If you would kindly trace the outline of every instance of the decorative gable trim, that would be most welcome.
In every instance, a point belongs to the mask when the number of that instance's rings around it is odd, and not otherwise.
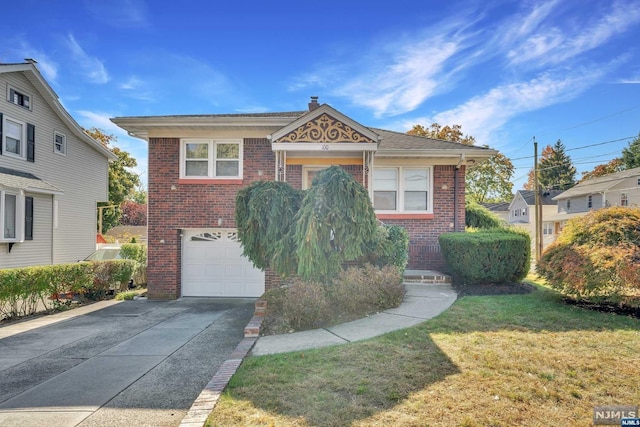
[[[290,132],[277,140],[277,142],[282,143],[312,142],[319,143],[350,142],[351,143],[375,143],[376,141],[364,135],[345,123],[336,119],[328,114],[324,113],[318,117],[305,123],[305,124]]]
[[[299,118],[268,137],[274,143],[354,143],[377,144],[379,140],[379,135],[362,125],[349,118],[326,104],[324,104]]]

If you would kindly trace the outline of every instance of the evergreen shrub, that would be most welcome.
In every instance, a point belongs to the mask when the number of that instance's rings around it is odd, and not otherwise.
[[[527,274],[530,267],[530,237],[526,233],[511,229],[503,228],[461,233],[445,233],[439,236],[439,240],[443,256],[455,277],[460,279],[467,284],[479,284],[492,283],[496,284],[521,281]]]
[[[465,225],[468,227],[483,229],[487,229],[500,228],[504,226],[505,222],[486,208],[485,207],[473,202],[467,202],[465,206]]]

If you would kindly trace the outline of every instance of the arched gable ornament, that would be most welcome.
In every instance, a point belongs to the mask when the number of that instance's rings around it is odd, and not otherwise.
[[[315,142],[319,143],[334,142],[371,143],[377,142],[358,132],[351,127],[325,113],[308,122],[278,139],[278,142]]]

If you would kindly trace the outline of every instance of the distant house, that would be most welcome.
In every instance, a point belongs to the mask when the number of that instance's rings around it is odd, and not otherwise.
[[[509,211],[508,222],[525,229],[530,234],[533,250],[535,243],[536,218],[535,215],[535,191],[531,190],[518,190],[514,198],[509,207]],[[553,198],[562,192],[557,190],[543,192],[540,201],[542,208],[543,232],[543,248],[554,242],[560,231],[553,228],[553,223],[546,219],[557,213],[557,203]]]
[[[509,218],[510,208],[510,203],[506,202],[502,202],[500,203],[482,203],[481,205],[506,222],[508,222]]]
[[[108,149],[87,135],[60,103],[57,96],[38,70],[33,59],[24,63],[0,64],[0,268],[17,267],[74,262],[85,257],[95,250],[96,238],[96,201],[108,201],[108,163],[117,157]]]
[[[640,167],[639,167],[583,181],[570,189],[554,197],[557,202],[557,213],[567,215],[585,213],[591,210],[612,206],[640,206]]]
[[[257,180],[284,181],[299,189],[309,188],[317,172],[332,165],[340,165],[368,190],[378,219],[384,223],[403,227],[409,232],[409,269],[443,268],[444,264],[438,241],[440,233],[464,230],[465,193],[464,183],[466,167],[494,155],[494,150],[364,126],[326,104],[319,104],[314,96],[306,111],[241,114],[232,114],[119,117],[111,120],[133,135],[149,142],[148,231],[148,290],[150,298],[177,298],[183,296],[214,296],[255,297],[279,283],[275,274],[258,270],[242,254],[234,217],[236,192]]]
[[[612,206],[640,206],[640,167],[583,181],[571,188],[555,196],[553,200],[557,202],[557,212],[544,217],[544,227],[545,239],[548,234],[558,235],[569,219],[586,215],[589,211]]]

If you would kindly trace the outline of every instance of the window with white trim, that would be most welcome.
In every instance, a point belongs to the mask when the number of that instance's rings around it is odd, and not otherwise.
[[[3,131],[3,153],[20,157],[24,157],[25,147],[25,124],[16,120],[11,119],[5,116],[4,118]]]
[[[543,234],[546,235],[552,235],[553,233],[553,227],[554,223],[552,222],[543,222]]]
[[[571,199],[567,199],[566,202],[566,210],[569,211],[571,207]]]
[[[26,109],[31,110],[30,96],[23,93],[9,86],[8,91],[8,101],[14,104],[22,107]]]
[[[375,211],[414,213],[424,213],[432,211],[431,171],[430,167],[417,168],[409,167],[402,167],[392,168],[383,167],[379,168],[375,168],[373,176],[373,203]]]
[[[628,206],[628,193],[624,192],[625,193],[621,193],[620,198],[620,206]]]
[[[54,131],[54,139],[53,144],[54,152],[59,154],[66,155],[67,150],[66,135],[56,131]]]
[[[590,194],[587,198],[587,205],[588,209],[592,209],[593,205],[593,196],[591,195]]]
[[[23,241],[24,237],[24,220],[23,222],[24,214],[25,198],[20,192],[0,191],[0,241],[5,242],[18,242]]]
[[[242,142],[235,140],[207,140],[185,139],[181,141],[181,155],[180,176],[183,178],[242,178]]]

